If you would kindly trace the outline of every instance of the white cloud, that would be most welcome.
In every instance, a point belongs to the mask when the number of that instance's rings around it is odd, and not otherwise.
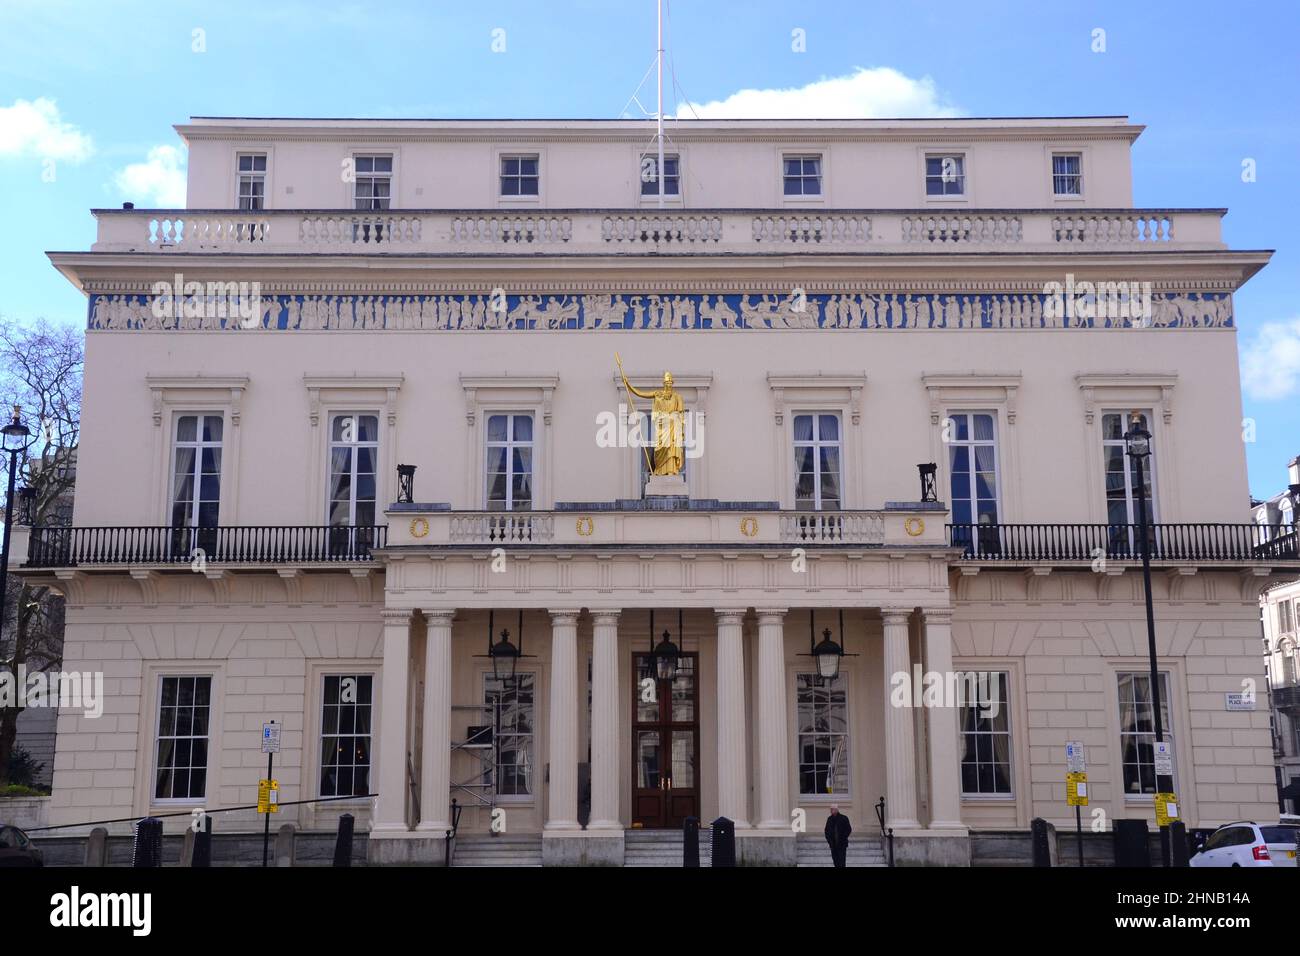
[[[933,117],[961,116],[961,111],[946,102],[929,76],[913,79],[890,67],[864,68],[858,67],[851,75],[821,79],[798,88],[782,89],[748,89],[737,92],[720,101],[680,106],[677,115],[681,118],[774,119]]]
[[[157,208],[183,208],[186,201],[186,153],[179,147],[168,145],[161,145],[150,148],[145,162],[130,164],[116,173],[114,181],[124,200],[134,202],[138,206],[149,206]]]
[[[1265,401],[1285,399],[1300,393],[1300,316],[1288,320],[1265,323],[1252,340],[1243,345],[1241,357],[1241,370],[1243,387],[1250,398]]]
[[[83,133],[74,125],[63,120],[55,101],[42,97],[32,101],[17,99],[12,106],[0,107],[0,157],[30,157],[78,162],[88,159],[94,151],[91,137]]]

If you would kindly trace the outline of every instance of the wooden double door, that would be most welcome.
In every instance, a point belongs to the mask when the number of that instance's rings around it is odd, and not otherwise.
[[[698,654],[681,653],[676,678],[671,682],[656,680],[652,655],[638,652],[634,657],[632,730],[633,822],[645,828],[680,828],[687,817],[699,815],[699,741]]]

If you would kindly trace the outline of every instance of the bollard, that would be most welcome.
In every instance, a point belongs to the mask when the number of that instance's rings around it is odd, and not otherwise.
[[[1176,867],[1189,867],[1189,841],[1184,823],[1180,820],[1174,820],[1169,825],[1169,839],[1171,847],[1171,866]]]
[[[108,830],[103,827],[96,827],[89,834],[86,846],[85,867],[104,867],[107,863],[107,844]]]
[[[711,866],[716,867],[736,867],[735,825],[733,821],[725,817],[718,817],[712,824],[712,855]]]
[[[344,813],[340,817],[333,862],[333,867],[350,867],[352,859],[353,836],[355,820],[352,814]]]
[[[183,836],[182,846],[179,863],[181,867],[193,867],[194,848],[196,833],[192,825],[186,827]]]
[[[700,868],[699,841],[699,822],[698,818],[691,816],[685,819],[683,825],[683,866],[689,868]]]
[[[1032,852],[1033,867],[1050,867],[1054,865],[1055,827],[1042,818],[1034,818],[1031,822]]]
[[[190,866],[200,868],[210,868],[212,856],[211,851],[211,841],[214,816],[205,813],[202,818],[203,825],[201,829],[194,832],[193,854]]]
[[[136,823],[132,852],[132,866],[136,868],[154,868],[162,866],[162,821],[156,818],[146,817]]]
[[[296,829],[293,823],[285,823],[278,830],[275,846],[275,867],[293,867],[296,862],[296,850],[295,841]]]
[[[1150,868],[1150,856],[1147,821],[1140,819],[1117,819],[1113,823],[1115,865],[1119,867]]]

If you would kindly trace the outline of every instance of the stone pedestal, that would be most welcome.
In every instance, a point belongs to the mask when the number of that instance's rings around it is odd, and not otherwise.
[[[675,497],[688,497],[687,486],[684,474],[676,475],[651,475],[646,484],[644,493],[646,498]]]

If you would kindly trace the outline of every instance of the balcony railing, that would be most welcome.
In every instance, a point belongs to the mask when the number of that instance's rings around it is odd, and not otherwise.
[[[92,251],[117,252],[280,254],[292,253],[385,254],[599,254],[603,255],[788,253],[795,252],[879,252],[1060,251],[1224,248],[1221,231],[1222,209],[1112,209],[939,209],[825,210],[704,209],[667,213],[633,210],[556,209],[521,212],[511,210],[403,211],[301,210],[117,210],[97,209],[98,235]]]
[[[994,524],[990,525],[948,524],[949,544],[963,548],[964,559],[983,561],[1090,561],[1101,559],[1131,561],[1142,560],[1142,535],[1137,524]],[[1156,524],[1147,526],[1148,551],[1153,561],[1215,561],[1250,562],[1293,561],[1300,558],[1295,529],[1288,526],[1285,530],[1253,524]]]
[[[27,566],[35,568],[69,567],[94,565],[189,564],[198,571],[210,564],[237,564],[351,562],[372,561],[371,549],[383,547],[387,539],[387,525],[371,526],[231,526],[206,528],[168,527],[39,527],[31,529],[28,546]]]

